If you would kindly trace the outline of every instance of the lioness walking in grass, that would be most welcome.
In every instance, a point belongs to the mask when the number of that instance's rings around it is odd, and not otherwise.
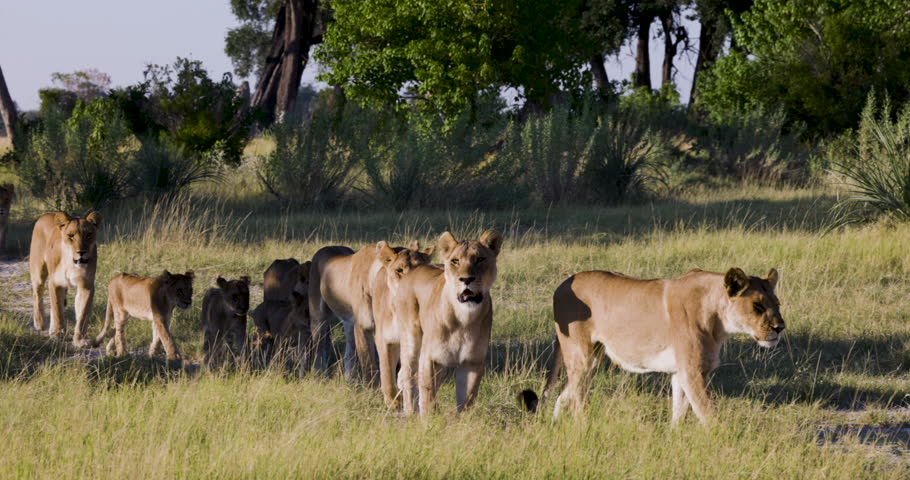
[[[780,340],[785,324],[780,312],[780,303],[774,291],[780,275],[774,268],[763,278],[747,276],[740,268],[732,268],[725,274],[694,270],[677,278],[644,280],[604,271],[581,272],[564,281],[557,289],[553,297],[554,318],[557,337],[552,361],[540,402],[544,404],[563,367],[568,374],[568,383],[556,401],[553,413],[554,421],[567,405],[578,416],[586,402],[593,372],[605,352],[615,364],[626,370],[638,373],[651,372],[671,372],[672,402],[672,423],[677,423],[684,417],[690,405],[700,421],[706,422],[714,410],[706,388],[706,376],[719,366],[720,345],[732,334],[743,333],[751,336],[763,347],[774,347]],[[534,412],[540,407],[533,391],[524,391],[523,396],[527,407]]]
[[[438,244],[443,262],[442,266],[420,265],[401,278],[394,302],[394,307],[401,326],[401,367],[399,378],[405,414],[413,413],[414,384],[419,387],[419,410],[421,415],[429,415],[434,411],[438,386],[444,368],[455,367],[457,409],[461,411],[475,401],[484,370],[492,326],[493,308],[490,290],[497,277],[497,257],[501,250],[503,238],[497,231],[487,230],[481,235],[480,240],[457,241],[451,233],[445,232],[439,238]]]

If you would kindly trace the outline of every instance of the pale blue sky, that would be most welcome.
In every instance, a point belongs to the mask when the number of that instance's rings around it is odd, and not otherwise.
[[[179,55],[201,60],[214,79],[233,68],[223,49],[225,32],[237,23],[230,11],[228,0],[162,0],[150,1],[106,0],[2,0],[0,6],[0,63],[13,100],[24,110],[36,109],[39,103],[38,90],[51,84],[50,76],[54,72],[69,72],[92,67],[109,74],[115,87],[139,82],[146,63],[169,64]],[[611,79],[628,78],[634,68],[633,50],[626,45],[618,56],[609,60],[608,73]],[[677,61],[677,83],[680,87],[683,102],[688,98],[694,58],[682,58]],[[663,46],[652,39],[652,84],[658,85]],[[314,82],[318,66],[310,64],[304,75],[304,82]],[[697,40],[698,28],[696,23],[691,33]],[[652,36],[657,30],[656,23],[652,28]]]

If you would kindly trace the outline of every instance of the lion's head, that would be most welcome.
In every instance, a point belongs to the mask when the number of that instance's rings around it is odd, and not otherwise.
[[[776,346],[785,327],[785,323],[780,312],[780,303],[775,294],[774,289],[779,279],[779,275],[776,269],[771,269],[767,275],[763,278],[747,276],[744,271],[738,268],[732,268],[725,274],[724,281],[725,288],[730,301],[726,313],[727,321],[734,324],[732,330],[749,334],[757,341],[760,346],[768,348]]]
[[[85,219],[72,217],[64,213],[57,213],[54,217],[55,222],[61,232],[64,256],[70,257],[77,268],[87,268],[89,264],[97,255],[97,247],[96,242],[98,229],[100,228],[101,218],[97,212],[92,212]]]
[[[386,273],[389,288],[394,291],[397,287],[402,277],[412,269],[420,265],[430,264],[435,247],[431,246],[421,250],[419,242],[415,240],[410,244],[408,248],[396,247],[390,247],[386,241],[380,241],[377,245],[377,256]]]
[[[184,310],[188,309],[192,303],[193,287],[192,285],[194,276],[193,270],[189,270],[184,274],[173,274],[165,270],[159,277],[165,290],[165,294],[169,302]]]
[[[217,286],[221,291],[226,305],[233,315],[237,315],[242,316],[246,315],[249,309],[249,294],[250,276],[242,276],[237,280],[233,280],[229,281],[219,276],[216,281]]]
[[[492,230],[487,230],[481,235],[480,240],[469,240],[458,242],[452,234],[448,232],[443,233],[439,238],[439,245],[443,262],[446,284],[450,294],[455,295],[455,300],[461,304],[471,307],[480,305],[489,294],[489,290],[496,279],[497,273],[496,259],[501,250],[503,239],[501,234]]]
[[[9,213],[13,199],[15,195],[15,190],[12,184],[7,183],[7,184],[0,185],[0,221],[7,217]]]

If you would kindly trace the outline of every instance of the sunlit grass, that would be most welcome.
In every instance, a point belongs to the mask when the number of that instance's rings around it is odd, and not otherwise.
[[[72,353],[41,347],[43,339],[27,332],[24,317],[10,316],[0,327],[0,338],[11,352],[0,389],[0,422],[11,441],[0,455],[0,470],[18,476],[169,478],[174,476],[269,477],[391,476],[716,478],[734,476],[820,478],[907,477],[907,464],[881,453],[908,447],[906,438],[885,439],[883,448],[873,448],[856,436],[840,436],[835,443],[819,439],[823,426],[851,421],[839,411],[863,410],[880,423],[903,424],[908,415],[878,414],[905,405],[910,387],[910,312],[906,308],[910,286],[910,225],[873,225],[825,234],[832,198],[822,191],[745,189],[735,191],[703,192],[656,204],[610,208],[587,207],[507,212],[295,212],[260,202],[193,199],[169,208],[139,204],[105,213],[92,332],[101,326],[107,282],[122,270],[148,275],[193,268],[197,273],[193,308],[176,314],[172,327],[179,346],[190,359],[201,356],[200,300],[217,276],[251,275],[256,280],[275,258],[309,258],[321,245],[342,244],[356,248],[381,240],[431,243],[446,229],[465,239],[493,226],[506,236],[494,290],[495,316],[489,367],[476,410],[456,416],[451,379],[442,387],[440,415],[428,422],[401,419],[384,408],[380,393],[338,379],[288,378],[276,372],[224,374],[171,371],[158,360],[113,361],[61,360]],[[553,335],[550,298],[555,287],[572,272],[604,268],[642,277],[676,276],[694,268],[721,271],[734,266],[758,275],[775,266],[782,274],[778,289],[788,327],[784,342],[772,352],[760,350],[748,338],[736,339],[726,347],[711,387],[719,406],[719,419],[710,427],[669,428],[669,389],[666,375],[633,375],[608,366],[597,374],[587,420],[550,425],[546,415],[530,418],[520,411],[515,395],[523,388],[539,388]],[[36,205],[14,207],[12,238],[24,253]],[[144,351],[151,337],[149,324],[133,319],[127,332],[128,349]]]

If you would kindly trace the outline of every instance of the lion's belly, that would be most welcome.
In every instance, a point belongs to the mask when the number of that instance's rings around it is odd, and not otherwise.
[[[604,347],[605,352],[611,361],[625,370],[636,373],[658,372],[675,373],[677,369],[674,349],[668,345],[656,345],[650,348],[644,348],[640,345],[625,346],[614,344],[604,338],[594,338],[595,341],[601,343]]]

